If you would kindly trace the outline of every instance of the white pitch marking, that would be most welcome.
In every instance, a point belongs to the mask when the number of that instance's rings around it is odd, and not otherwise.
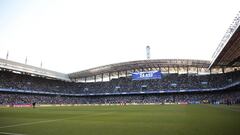
[[[4,132],[0,132],[0,134],[11,135],[26,135],[24,134],[14,133]]]
[[[46,123],[58,121],[69,119],[76,118],[76,117],[80,117],[81,116],[78,116],[74,117],[60,119],[49,120],[41,121],[31,122],[27,123],[23,123],[11,125],[5,126],[0,127],[0,129],[4,128],[15,127],[22,126],[31,125],[43,123]],[[107,112],[105,113],[100,113],[95,115],[104,115],[112,113],[113,112]]]
[[[4,126],[0,127],[1,128],[5,128],[14,127],[21,126],[30,125],[42,123],[55,122],[56,121],[63,120],[65,119],[54,119],[56,120],[52,120],[38,121],[34,122],[24,123],[12,125]]]

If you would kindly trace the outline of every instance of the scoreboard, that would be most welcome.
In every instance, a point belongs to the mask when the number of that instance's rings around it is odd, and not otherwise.
[[[136,72],[132,73],[132,80],[137,80],[152,79],[161,79],[162,77],[162,75],[160,71],[148,71],[144,72]]]

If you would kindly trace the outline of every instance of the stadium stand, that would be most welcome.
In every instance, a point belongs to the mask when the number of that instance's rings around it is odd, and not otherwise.
[[[0,78],[0,89],[10,89],[14,91],[1,92],[0,97],[0,104],[4,105],[29,104],[33,102],[36,102],[40,104],[97,104],[134,103],[210,103],[239,103],[240,94],[240,90],[233,90],[223,89],[222,91],[219,89],[237,82],[239,84],[234,87],[239,87],[240,72],[238,71],[222,74],[203,75],[171,74],[164,76],[163,79],[147,80],[130,80],[132,79],[123,77],[118,79],[114,79],[108,82],[100,82],[82,83],[68,82],[43,78],[35,77],[27,75],[18,74],[6,71],[1,71]],[[158,90],[165,91],[165,93],[159,94]],[[73,94],[82,94],[85,93],[85,95],[79,96]],[[25,90],[19,93],[15,90]],[[181,93],[180,90],[185,90],[185,93]],[[26,95],[26,90],[31,92]],[[193,88],[198,91],[192,92]],[[65,93],[65,95],[61,95],[60,93]],[[103,95],[97,95],[96,93],[99,93]],[[140,93],[144,91],[147,93]],[[214,91],[215,88],[218,91]],[[203,90],[209,90],[206,92]],[[148,93],[149,91],[154,93]],[[126,94],[121,93],[122,91]]]
[[[0,104],[3,105],[14,105],[29,104],[35,102],[39,104],[115,104],[130,103],[134,104],[138,103],[142,104],[153,103],[163,104],[168,103],[177,103],[181,104],[182,103],[187,104],[185,103],[192,104],[206,103],[219,104],[225,104],[229,103],[234,104],[239,104],[240,102],[240,91],[233,90],[229,90],[227,91],[209,92],[187,93],[180,93],[158,94],[137,95],[133,95],[109,96],[101,96],[73,97],[66,96],[48,95],[29,94],[9,93],[0,93]]]
[[[163,77],[163,79],[139,80],[133,80],[130,78],[123,77],[118,79],[112,79],[111,81],[105,82],[78,83],[61,81],[29,76],[30,75],[25,75],[17,74],[5,71],[1,71],[0,74],[1,78],[0,83],[0,88],[10,89],[36,91],[43,92],[62,93],[75,94],[92,93],[90,94],[99,93],[107,93],[130,92],[154,91],[158,91],[162,90],[164,91],[179,90],[186,90],[199,89],[201,92],[201,89],[217,88],[221,88],[228,85],[240,80],[240,73],[239,71],[222,74],[204,75],[199,75],[177,74],[170,74]]]
[[[240,97],[240,61],[239,57],[240,33],[240,20],[238,15],[222,40],[219,46],[215,52],[211,61],[184,59],[166,59],[144,60],[126,62],[107,65],[68,74],[60,73],[53,71],[11,61],[0,59],[0,105],[29,104],[35,102],[42,104],[86,104],[119,103],[200,103],[239,103]],[[157,71],[162,77],[155,79],[151,79],[133,80],[133,73],[147,73],[153,71]]]

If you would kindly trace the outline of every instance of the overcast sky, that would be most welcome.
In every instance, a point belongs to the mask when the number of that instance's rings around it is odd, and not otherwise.
[[[151,48],[151,59],[163,59],[167,58],[211,60],[213,54],[229,26],[240,9],[240,0],[161,0],[62,0],[40,0],[36,1],[28,0],[0,0],[0,57],[5,59],[7,51],[9,51],[9,59],[19,62],[24,63],[27,55],[29,65],[40,66],[41,60],[43,61],[43,67],[48,69],[66,73],[68,73],[103,65],[128,61],[146,59],[145,48],[148,44]]]

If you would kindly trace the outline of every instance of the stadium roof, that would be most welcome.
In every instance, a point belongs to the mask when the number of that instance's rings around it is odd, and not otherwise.
[[[20,72],[25,73],[36,75],[44,77],[46,77],[62,80],[67,81],[71,81],[68,76],[68,75],[61,73],[45,69],[33,66],[20,63],[8,60],[2,59],[0,57],[0,68],[9,70],[10,71],[16,71]]]
[[[107,65],[102,66],[85,70],[77,72],[71,73],[69,75],[70,78],[72,79],[84,77],[88,77],[98,75],[105,73],[109,73],[125,71],[137,69],[155,68],[168,67],[189,67],[208,68],[210,64],[210,61],[200,60],[182,59],[156,59],[152,60],[144,60],[125,62]]]
[[[210,68],[215,67],[239,67],[240,65],[240,26],[240,11],[239,13],[228,30],[227,31],[220,43],[218,47],[213,55],[213,59],[211,63]]]
[[[213,56],[212,62],[205,60],[179,59],[164,59],[142,60],[125,62],[106,65],[93,68],[68,74],[61,73],[45,69],[24,64],[3,59],[0,58],[0,68],[15,71],[46,77],[58,79],[66,81],[72,81],[69,79],[77,79],[86,77],[90,77],[103,74],[138,70],[138,71],[149,70],[157,70],[161,68],[180,68],[187,69],[192,67],[199,68],[216,68],[221,67],[219,68],[230,67],[240,67],[240,11],[233,23],[228,30],[221,41]]]

